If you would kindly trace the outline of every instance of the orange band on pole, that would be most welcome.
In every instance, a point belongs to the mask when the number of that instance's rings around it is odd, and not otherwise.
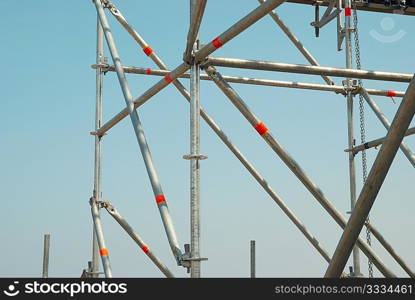
[[[262,136],[266,134],[268,132],[268,128],[261,122],[259,123],[255,126],[254,127],[258,133]]]
[[[100,252],[100,256],[108,256],[108,250],[106,248],[102,248],[98,251]]]
[[[173,81],[170,76],[170,74],[166,74],[168,75],[164,75],[166,76],[164,77],[166,82],[169,83],[171,83]]]
[[[150,250],[148,246],[141,246],[143,247],[139,247],[143,250],[143,252],[147,254],[149,251]]]
[[[222,45],[223,47],[223,44],[219,39],[217,36],[212,42],[212,44],[216,49],[221,47]]]
[[[159,195],[157,195],[156,198],[156,203],[159,204],[164,203],[166,202],[165,198],[163,194]]]
[[[152,48],[150,46],[146,46],[148,47],[143,48],[144,53],[148,56],[150,56],[153,52]]]
[[[388,90],[387,92],[387,96],[389,97],[393,97],[397,96],[396,92],[392,90]]]

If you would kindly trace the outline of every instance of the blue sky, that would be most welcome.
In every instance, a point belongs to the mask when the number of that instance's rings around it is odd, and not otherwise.
[[[23,1],[1,0],[0,7],[5,12],[0,21],[2,32],[2,73],[0,133],[0,198],[3,204],[0,216],[2,251],[0,262],[0,276],[41,276],[43,234],[51,233],[50,277],[78,277],[90,259],[92,228],[88,202],[93,186],[93,137],[88,134],[94,129],[95,73],[90,67],[95,61],[96,15],[92,1]],[[257,240],[257,277],[321,277],[328,265],[203,121],[202,123],[201,149],[210,158],[201,163],[202,256],[210,259],[202,264],[202,277],[249,277],[249,240]],[[237,92],[345,216],[349,209],[348,160],[343,150],[347,147],[346,105],[344,97],[331,93],[232,84]],[[176,266],[168,245],[134,133],[128,117],[110,131],[103,141],[103,198],[110,200],[175,275],[181,277],[187,276],[184,270]],[[341,234],[340,228],[260,138],[242,116],[211,82],[202,82],[201,93],[202,105],[328,251],[332,254]],[[181,158],[189,152],[189,106],[173,86],[169,86],[140,108],[139,112],[181,244],[189,243],[189,163]],[[415,226],[413,193],[414,169],[399,151],[371,212],[373,223],[414,270],[415,239],[410,229]],[[413,17],[359,12],[362,64],[365,69],[413,73],[415,69],[414,53],[415,38],[411,33]],[[114,1],[127,19],[171,69],[181,63],[189,21],[187,1]],[[270,18],[266,17],[217,51],[214,56],[232,57],[294,63],[307,63]],[[319,38],[314,38],[313,8],[294,4],[284,4],[278,10],[280,16],[323,66],[345,67],[344,52],[337,52],[335,22],[323,27]],[[104,210],[101,217],[115,277],[158,277],[162,275]],[[231,1],[209,0],[200,33],[202,43],[207,43],[257,6],[255,0]],[[123,64],[144,67],[154,67],[134,41],[112,17],[108,15]],[[115,74],[108,73],[104,80],[104,118],[106,121],[125,106]],[[221,68],[221,74],[306,82],[323,83],[321,77]],[[136,98],[160,79],[128,74],[131,91]],[[385,136],[385,130],[367,107],[367,140]],[[387,97],[373,97],[391,121],[400,102],[393,104]],[[389,267],[401,276],[405,274],[375,240],[374,248]],[[407,84],[366,81],[365,87],[404,90]],[[391,44],[380,41],[373,36],[394,37],[397,33],[401,37]],[[361,162],[357,156],[358,189],[361,187]],[[404,141],[415,150],[415,137],[408,137]],[[378,150],[367,151],[370,165]],[[367,275],[366,260],[362,253],[362,270]],[[358,140],[358,113],[356,100],[356,135]],[[342,78],[334,78],[338,85]]]

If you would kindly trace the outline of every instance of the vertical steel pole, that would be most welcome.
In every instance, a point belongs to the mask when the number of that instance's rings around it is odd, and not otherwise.
[[[405,132],[408,128],[415,113],[415,75],[408,88],[391,125],[385,140],[377,156],[357,201],[356,205],[339,241],[332,259],[326,272],[324,277],[338,277],[345,266],[352,250],[353,246],[357,240],[368,215],[376,199],[376,197],[385,179],[394,158],[398,150],[404,136]]]
[[[48,278],[49,264],[49,259],[50,241],[50,234],[45,234],[44,237],[44,247],[43,264],[43,268],[42,277],[44,278]]]
[[[132,96],[124,73],[119,55],[103,8],[99,0],[94,0],[94,1],[104,33],[112,58],[117,74],[118,79],[123,93],[127,108],[143,158],[152,187],[155,198],[162,220],[169,243],[169,244],[179,266],[181,263],[182,255],[176,235],[173,224],[167,204],[153,161],[140,119],[137,112],[134,107],[133,97]]]
[[[100,201],[102,197],[101,187],[102,165],[102,141],[101,136],[95,135],[95,148],[94,171],[94,186],[93,197],[98,201]],[[103,113],[102,107],[103,103],[103,73],[101,68],[97,68],[96,73],[96,98],[95,121],[95,130],[101,127],[102,123]],[[104,50],[103,31],[98,16],[97,18],[97,30],[96,53],[96,61],[98,65],[104,63]],[[98,277],[99,267],[99,248],[95,228],[93,228],[93,237],[92,256],[91,277]]]
[[[251,240],[250,243],[250,264],[251,278],[255,278],[256,276],[256,255],[255,250],[256,245],[255,244],[255,240]]]
[[[346,69],[352,69],[352,50],[351,35],[352,31],[351,22],[351,1],[347,0],[345,3],[345,37],[346,65]],[[348,77],[346,81],[347,95],[346,94],[347,102],[347,111],[348,133],[348,147],[350,148],[354,146],[354,140],[353,107],[353,99],[354,97],[352,93],[352,79]],[[349,161],[349,175],[350,195],[351,211],[353,211],[356,201],[356,173],[355,166],[354,153],[350,152],[348,153]],[[353,274],[351,274],[353,277],[360,276],[361,273],[360,268],[360,256],[359,249],[356,245],[353,250]]]
[[[94,226],[93,233],[92,268],[91,266],[92,277],[97,277],[98,269],[98,252],[100,254],[103,266],[105,276],[108,278],[112,278],[112,271],[107,249],[105,243],[102,227],[98,202],[102,198],[100,186],[101,182],[101,137],[95,135],[95,151],[94,174],[94,190],[93,195],[90,200],[91,212]],[[96,116],[95,125],[96,129],[101,126],[102,116],[102,73],[100,69],[97,69],[96,82]],[[103,33],[98,16],[97,23],[97,61],[103,62]]]
[[[201,273],[200,266],[201,268],[200,253],[200,167],[199,161],[200,149],[200,66],[198,62],[194,61],[191,67],[190,74],[190,92],[191,96],[190,107],[190,205],[191,239],[190,248],[191,246],[191,269],[190,267],[191,278],[200,278]],[[195,0],[190,0],[190,22],[192,22],[194,12],[196,5]],[[198,35],[193,46],[193,53],[195,53],[198,49],[199,40]]]

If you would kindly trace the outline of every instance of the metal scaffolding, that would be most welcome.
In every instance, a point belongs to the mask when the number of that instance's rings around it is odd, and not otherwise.
[[[105,277],[113,276],[100,215],[103,207],[134,241],[161,272],[168,278],[175,276],[161,261],[109,201],[103,201],[101,184],[102,170],[102,139],[106,133],[123,119],[129,116],[137,139],[170,248],[177,265],[186,268],[192,278],[202,278],[202,262],[208,259],[202,257],[200,210],[200,161],[208,157],[200,153],[200,117],[205,121],[271,198],[281,209],[329,265],[325,277],[364,277],[360,261],[360,250],[385,277],[397,277],[372,248],[369,240],[365,241],[358,235],[365,225],[369,234],[374,236],[385,249],[410,277],[414,278],[415,274],[386,239],[367,218],[397,151],[401,149],[410,162],[415,168],[415,156],[403,141],[404,136],[415,134],[415,128],[408,128],[415,112],[415,80],[412,74],[366,70],[352,68],[352,37],[357,34],[357,24],[352,24],[352,9],[388,13],[403,9],[402,14],[415,15],[415,8],[411,6],[396,8],[384,7],[380,1],[372,1],[368,6],[354,0],[328,0],[320,1],[294,0],[258,0],[260,5],[205,45],[198,36],[208,0],[189,0],[190,13],[188,35],[184,45],[183,62],[173,70],[169,68],[149,45],[129,23],[115,4],[107,0],[93,0],[97,14],[97,37],[96,62],[92,67],[96,72],[96,92],[95,131],[91,133],[95,140],[94,188],[90,203],[93,222],[92,257],[89,268],[84,273],[86,277],[99,277],[99,255],[101,257]],[[350,220],[346,219],[299,164],[284,148],[268,128],[252,111],[230,83],[279,87],[330,92],[345,97],[348,135],[348,150],[350,199],[351,211]],[[211,117],[200,106],[200,80],[212,81],[222,92],[282,161],[344,231],[333,257],[306,227]],[[171,82],[190,104],[190,153],[182,157],[190,161],[190,242],[181,249],[157,172],[137,109],[170,84]],[[266,15],[271,17],[302,55],[306,58],[310,65],[303,65],[254,60],[214,57],[209,56]],[[337,19],[337,44],[339,51],[344,47],[346,60],[345,68],[322,67],[274,10],[285,2],[315,5],[315,22],[311,23],[318,37],[320,28]],[[106,9],[122,25],[143,51],[160,69],[155,69],[122,65],[106,14]],[[354,124],[354,98],[357,94],[364,98],[389,133],[384,137],[356,146]],[[222,75],[216,67],[269,71],[322,76],[326,84],[306,83]],[[115,72],[122,90],[126,107],[105,123],[103,121],[103,77],[106,72]],[[361,192],[357,191],[355,161],[356,153],[382,145]],[[134,100],[125,73],[164,77]],[[402,97],[402,102],[392,123],[385,117],[371,96]],[[355,79],[363,79],[409,83],[407,92],[364,88],[360,80],[358,85]],[[255,266],[255,242],[251,240],[251,277],[257,277]],[[351,253],[353,258],[353,266],[349,275],[343,272]],[[107,43],[112,64],[104,58],[104,39]],[[190,79],[190,92],[180,83],[179,78]],[[344,78],[343,85],[336,85],[331,76]],[[320,19],[319,6],[328,6]]]

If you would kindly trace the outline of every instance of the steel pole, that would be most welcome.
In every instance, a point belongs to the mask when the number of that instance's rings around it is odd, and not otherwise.
[[[251,278],[255,278],[256,276],[256,256],[255,249],[255,240],[251,240],[250,243],[250,266]]]
[[[324,91],[342,94],[346,94],[346,90],[344,86],[328,85],[309,83],[263,79],[245,77],[227,76],[223,75],[223,77],[227,82],[256,85],[265,86],[270,86],[288,88]],[[149,76],[165,76],[171,72],[165,68],[159,69],[146,68],[130,66],[124,66],[123,68],[125,73],[148,75]],[[371,95],[390,97],[391,93],[393,93],[394,97],[403,97],[404,92],[387,90],[367,89],[365,90]],[[97,65],[95,64],[90,67],[95,69],[100,66],[109,72],[115,72],[114,66],[104,65]],[[207,74],[200,74],[200,79],[202,80],[213,81]],[[184,73],[178,77],[181,78],[190,78],[190,73]],[[176,80],[172,82],[175,83]]]
[[[184,60],[189,63],[190,63],[192,56],[192,51],[194,43],[196,42],[200,26],[203,16],[207,0],[190,0],[191,13],[191,17],[190,22],[187,38],[187,42],[186,47],[184,54]]]
[[[199,62],[205,59],[209,55],[256,22],[271,10],[282,4],[286,0],[268,0],[268,1],[254,10],[208,44],[201,48],[195,55],[195,60]],[[189,69],[191,67],[186,63],[182,63],[166,76],[165,78],[154,85],[139,97],[134,100],[134,107],[136,108],[143,104],[148,100]],[[99,130],[95,131],[97,135],[103,135],[114,126],[129,115],[128,109],[125,108],[102,126]]]
[[[413,74],[398,73],[378,71],[336,68],[331,67],[303,65],[264,61],[228,58],[210,57],[202,64],[206,66],[219,66],[233,68],[238,68],[258,70],[282,72],[306,74],[319,75],[326,75],[338,77],[360,78],[364,79],[388,81],[401,82],[410,82]]]
[[[342,228],[346,227],[346,220],[324,195],[321,190],[305,173],[298,164],[274,138],[266,127],[250,110],[240,97],[221,76],[219,72],[217,72],[215,68],[210,66],[205,69],[205,70],[212,78],[217,85],[222,91],[262,137],[267,143],[303,184]],[[387,277],[395,277],[394,273],[386,267],[379,257],[374,252],[370,247],[363,239],[359,238],[358,244],[361,249],[374,263],[381,272]]]
[[[94,187],[93,196],[97,201],[101,201],[102,195],[101,189],[102,167],[102,137],[95,135],[94,168]],[[103,112],[103,73],[102,68],[96,68],[96,95],[95,118],[95,130],[98,130],[102,124]],[[93,227],[93,239],[91,267],[90,271],[91,273],[91,277],[98,278],[99,266],[99,247],[95,230]],[[105,63],[104,58],[104,48],[103,31],[98,16],[97,19],[97,30],[96,53],[96,60],[97,64],[101,64]]]
[[[357,153],[366,149],[368,149],[379,146],[380,145],[385,141],[386,137],[381,137],[383,138],[376,139],[365,143],[354,147],[350,149],[346,149],[343,151],[347,152],[350,152]],[[415,127],[412,127],[406,131],[404,136],[407,136],[415,134]]]
[[[406,131],[415,113],[415,76],[409,86],[391,125],[385,140],[378,154],[356,203],[355,210],[351,215],[347,225],[344,230],[340,240],[337,246],[332,260],[329,265],[328,269],[326,270],[325,277],[336,277],[340,276],[349,256],[353,246],[356,241],[380,189],[400,145]]]
[[[94,226],[98,244],[99,246],[99,251],[101,258],[103,266],[104,272],[106,278],[112,278],[112,272],[110,260],[108,251],[106,247],[103,231],[101,221],[98,205],[96,200],[93,196],[90,200],[92,219],[93,217]]]
[[[42,277],[44,278],[48,278],[49,276],[49,261],[50,243],[50,234],[45,234],[44,237],[44,241],[43,258],[43,262]]]
[[[125,231],[136,243],[142,250],[159,269],[167,278],[173,278],[174,276],[170,271],[150,249],[148,246],[134,230],[122,216],[115,208],[114,206],[106,202],[104,206],[108,212],[117,222]]]
[[[152,187],[155,198],[163,223],[170,246],[178,264],[181,265],[181,257],[182,255],[176,235],[165,197],[163,193],[146,139],[137,111],[134,108],[133,100],[122,66],[109,25],[102,6],[99,0],[94,0],[96,7],[104,32],[117,74],[118,79],[123,93],[126,104],[144,161]]]
[[[271,17],[287,36],[304,57],[308,60],[310,64],[315,66],[319,66],[319,64],[315,58],[312,55],[299,40],[286,25],[278,15],[275,11],[270,11],[269,14]],[[330,85],[334,85],[334,83],[332,79],[327,76],[322,75],[322,77],[326,83]],[[265,0],[257,0],[261,3],[264,3]]]
[[[313,246],[322,256],[328,263],[330,260],[330,256],[327,251],[323,248],[321,244],[307,229],[287,206],[280,197],[269,185],[266,180],[245,157],[226,135],[210,116],[200,107],[200,115],[228,148],[236,157],[267,193],[282,210]],[[149,46],[146,42],[124,19],[119,11],[111,9],[112,13],[116,12],[117,19],[127,30],[134,38],[140,46],[144,49]],[[180,82],[177,78],[173,83],[178,90],[190,104],[191,99],[190,94]],[[162,60],[158,57],[154,51],[147,56],[154,61],[160,68],[167,69],[167,67]],[[203,78],[210,77],[203,74],[200,75]],[[111,70],[112,67],[105,70]],[[127,70],[125,66],[123,70]],[[162,74],[163,77],[166,74]],[[191,76],[187,74],[189,78]]]
[[[352,32],[351,19],[351,0],[345,0],[345,45],[346,69],[353,69],[352,60],[352,51],[351,36]],[[349,148],[353,147],[355,140],[354,134],[353,105],[353,101],[354,97],[352,93],[352,80],[349,76],[346,80],[347,95],[346,96],[347,102],[348,146]],[[350,203],[351,211],[353,211],[356,201],[356,174],[354,154],[350,152],[348,153],[349,169],[349,179]],[[360,256],[359,249],[356,245],[353,250],[353,271],[351,275],[353,277],[361,277],[360,262]]]
[[[200,155],[200,63],[194,62],[191,67],[190,72],[190,93],[191,97],[190,106],[190,180],[190,226],[191,232],[190,255],[190,272],[191,278],[200,278],[201,274],[200,247],[200,165],[199,161]],[[192,23],[197,9],[195,0],[190,0],[190,17]],[[194,43],[192,52],[196,53],[199,47],[199,42],[197,32],[196,35],[197,39],[193,40]],[[193,23],[191,26],[195,26]]]
[[[376,103],[364,89],[365,88],[361,88],[361,93],[364,98],[374,112],[377,117],[381,122],[386,129],[388,131],[391,125],[391,123],[390,122],[377,105]],[[401,150],[405,155],[414,168],[415,166],[415,156],[412,152],[407,145],[407,144],[402,141],[399,147],[400,147]]]

